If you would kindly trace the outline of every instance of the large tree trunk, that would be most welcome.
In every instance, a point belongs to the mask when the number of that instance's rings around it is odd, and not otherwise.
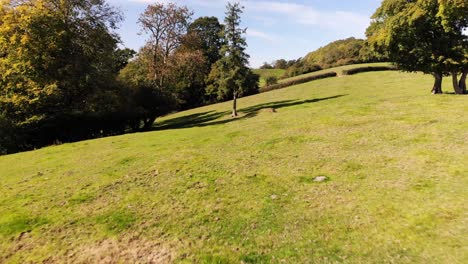
[[[442,79],[443,77],[441,73],[434,73],[433,75],[435,79],[434,85],[432,90],[432,94],[441,94],[443,93],[442,88]]]
[[[463,70],[465,71],[463,72],[458,85],[459,88],[462,93],[463,94],[467,94],[466,80],[468,73],[468,69],[465,69],[467,70]]]
[[[237,109],[237,94],[235,91],[233,94],[233,102],[232,117],[236,117],[238,116]]]

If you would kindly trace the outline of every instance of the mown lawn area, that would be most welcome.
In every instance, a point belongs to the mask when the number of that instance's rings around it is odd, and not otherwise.
[[[466,263],[468,259],[468,143],[468,97],[448,94],[436,96],[430,94],[433,80],[430,76],[393,72],[375,72],[322,80],[241,99],[238,103],[242,115],[235,120],[230,117],[230,102],[174,114],[158,120],[154,131],[49,147],[34,151],[0,157],[0,263],[47,262],[86,262],[235,263]],[[326,182],[313,182],[316,176],[327,176]],[[452,91],[447,78],[445,90]]]

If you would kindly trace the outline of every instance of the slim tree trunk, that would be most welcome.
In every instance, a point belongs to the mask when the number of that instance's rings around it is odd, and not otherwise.
[[[462,93],[463,94],[467,94],[466,80],[468,73],[468,69],[465,69],[467,70],[463,70],[465,71],[463,72],[458,85],[459,88]]]
[[[433,75],[435,79],[434,86],[432,90],[432,94],[442,94],[442,74],[440,73],[434,73]]]
[[[459,85],[460,84],[458,80],[458,75],[457,71],[452,71],[452,82],[454,90],[456,94],[464,94],[464,92]]]
[[[232,117],[236,117],[238,116],[237,109],[237,94],[235,91],[233,94],[233,102]]]

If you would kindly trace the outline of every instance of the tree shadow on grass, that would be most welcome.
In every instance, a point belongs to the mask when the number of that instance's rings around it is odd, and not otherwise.
[[[239,109],[240,116],[236,118],[229,117],[231,111],[216,112],[218,111],[211,111],[193,114],[175,118],[158,123],[155,123],[154,130],[160,130],[177,129],[197,127],[202,127],[229,123],[244,119],[255,117],[261,110],[268,109],[272,109],[276,110],[282,108],[313,103],[339,98],[347,95],[337,95],[335,96],[305,100],[286,100],[266,103]],[[224,117],[226,119],[217,120]]]

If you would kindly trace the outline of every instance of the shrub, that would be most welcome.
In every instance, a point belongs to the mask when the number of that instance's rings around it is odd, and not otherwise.
[[[347,70],[343,70],[342,73],[342,75],[352,75],[364,72],[383,71],[398,70],[398,68],[394,66],[369,66],[365,67],[359,67]]]
[[[278,80],[276,76],[267,76],[265,80],[266,84],[266,86],[269,86],[274,85],[278,83]]]
[[[300,75],[318,71],[323,69],[319,65],[315,64],[310,64],[300,61],[298,62],[289,68],[287,70],[284,75],[284,77],[294,77]]]

